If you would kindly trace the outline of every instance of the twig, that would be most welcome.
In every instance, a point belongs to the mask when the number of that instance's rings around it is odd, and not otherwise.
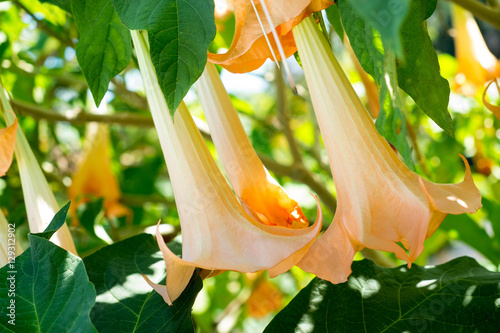
[[[452,2],[460,6],[469,11],[475,16],[484,21],[488,23],[500,31],[500,7],[491,7],[480,2],[476,0],[446,0]]]

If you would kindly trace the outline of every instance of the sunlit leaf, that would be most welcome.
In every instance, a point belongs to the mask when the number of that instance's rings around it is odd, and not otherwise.
[[[404,266],[393,268],[380,268],[369,260],[354,262],[352,267],[353,272],[346,283],[335,285],[320,279],[316,278],[293,299],[288,306],[277,315],[264,332],[412,332],[462,332],[472,330],[478,332],[494,332],[500,325],[499,289],[500,273],[489,272],[471,258],[463,257],[435,267],[422,267],[415,265],[410,269]]]

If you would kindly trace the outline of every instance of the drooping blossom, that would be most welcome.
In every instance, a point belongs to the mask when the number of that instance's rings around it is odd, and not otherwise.
[[[146,38],[139,31],[132,31],[132,39],[137,52],[138,60],[150,108],[167,164],[181,223],[183,246],[181,259],[170,251],[157,229],[157,240],[166,264],[166,286],[147,281],[170,305],[179,296],[186,286],[196,266],[209,270],[232,270],[242,272],[253,272],[270,269],[273,273],[286,271],[300,260],[317,236],[321,226],[321,212],[319,211],[316,223],[311,227],[296,229],[267,225],[246,212],[252,207],[243,208],[217,166],[185,105],[181,103],[174,116],[171,116],[160,88],[151,62]]]
[[[0,128],[0,177],[4,176],[11,165],[13,158],[15,143],[16,134],[18,126],[18,121],[14,114],[14,122],[5,128]],[[7,110],[3,112],[12,112]]]
[[[50,223],[55,215],[59,210],[59,206],[53,194],[36,158],[27,141],[22,131],[19,127],[16,134],[15,154],[19,171],[30,230],[31,233],[38,233],[43,232]],[[63,226],[52,236],[50,240],[57,245],[76,255],[77,252],[67,224],[63,224]],[[4,88],[0,84],[0,96],[2,103],[2,109],[13,111]],[[15,122],[15,115],[11,112],[4,112],[4,117],[7,123],[11,124]]]
[[[447,214],[475,213],[481,206],[481,196],[473,182],[469,166],[465,159],[465,177],[463,182],[458,184],[436,184],[429,182],[407,168],[397,156],[386,141],[377,132],[373,122],[312,18],[307,18],[293,29],[294,34],[315,111],[328,154],[336,188],[338,206],[332,223],[325,233],[313,244],[298,266],[334,283],[346,281],[354,254],[364,247],[391,252],[410,265],[422,251],[424,240],[432,235]]]
[[[455,78],[456,86],[457,91],[466,95],[474,96],[479,88],[481,88],[489,81],[500,76],[500,63],[496,57],[491,53],[487,46],[472,13],[457,5],[452,5],[452,16],[453,26],[455,30],[455,54],[458,64],[457,74]]]
[[[323,9],[333,4],[333,1],[325,0],[264,1],[269,13],[274,27],[270,27],[263,10],[261,0],[253,0],[258,16],[255,11],[251,0],[234,0],[233,4],[235,19],[235,32],[230,48],[224,53],[220,54],[208,53],[208,61],[217,64],[234,73],[242,73],[251,71],[260,67],[268,58],[272,60],[282,60],[271,32],[272,28],[275,28],[286,57],[290,56],[297,52],[291,29],[303,19],[312,13]],[[268,43],[269,41],[274,50],[272,52]],[[267,36],[264,34],[263,27]]]
[[[73,203],[71,207],[74,217],[76,216],[75,212],[77,207],[88,200],[90,195],[99,198],[104,198],[104,206],[107,217],[119,217],[132,214],[130,209],[120,203],[121,193],[116,176],[112,169],[110,154],[111,149],[109,128],[108,124],[89,123],[86,128],[84,152],[81,161],[72,177],[72,183],[68,190],[68,196]],[[106,103],[102,102],[99,110],[90,96],[88,103],[91,113],[106,113]]]

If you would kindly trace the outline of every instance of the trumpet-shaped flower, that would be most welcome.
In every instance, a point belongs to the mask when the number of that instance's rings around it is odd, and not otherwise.
[[[344,282],[351,271],[350,266],[355,252],[365,247],[392,252],[410,265],[422,251],[424,240],[432,235],[447,214],[475,213],[481,206],[481,197],[473,182],[469,166],[463,157],[466,169],[464,182],[457,184],[436,184],[429,182],[407,168],[397,156],[386,141],[378,134],[371,118],[361,102],[314,21],[308,18],[294,28],[294,34],[312,101],[328,153],[337,193],[338,205],[333,222],[327,230],[312,246],[298,266],[334,283]]]
[[[500,86],[497,79],[490,81],[487,85],[483,93],[482,100],[483,98],[483,103],[487,109],[491,111],[494,115],[496,118],[500,120],[500,106],[495,105],[488,102],[486,95],[489,88],[494,82],[496,86],[499,94],[500,94]]]
[[[203,110],[212,134],[212,138],[226,172],[236,194],[241,201],[244,207],[250,207],[248,211],[264,224],[292,228],[303,228],[309,225],[298,203],[289,197],[281,187],[270,175],[256,154],[246,134],[236,111],[214,65],[208,62],[205,69],[197,83],[197,88]]]
[[[15,153],[19,170],[30,230],[33,233],[43,232],[52,220],[55,214],[60,210],[56,200],[29,144],[20,127],[16,134]],[[55,244],[77,255],[75,246],[67,225],[65,224],[49,239]],[[0,97],[2,101],[3,110],[12,110],[4,88],[0,85]],[[7,123],[11,124],[15,122],[15,115],[10,112],[4,112],[4,117]]]
[[[9,126],[5,128],[0,129],[0,177],[4,176],[8,169],[9,169],[13,159],[14,150],[15,144],[15,140],[18,124],[17,119],[14,114],[14,122]]]
[[[14,229],[10,227],[1,209],[0,210],[0,263],[0,267],[2,267],[8,263],[16,256],[20,255],[23,251],[22,247],[20,243],[14,239],[15,245],[12,241],[13,237],[8,234],[14,234]]]
[[[107,124],[90,123],[87,126],[85,138],[86,138],[84,152],[81,162],[73,176],[71,185],[68,189],[68,196],[73,202],[72,208],[73,214],[77,207],[89,199],[81,195],[91,195],[104,198],[104,206],[107,215],[111,217],[118,217],[131,214],[131,210],[119,203],[121,197],[121,193],[117,179],[111,168],[111,161],[109,153],[110,149],[110,141],[109,128]],[[93,100],[89,96],[89,101],[90,109],[94,112],[98,112],[97,108]],[[107,105],[105,103],[101,103],[100,110]]]
[[[267,20],[262,7],[262,0],[234,0],[233,5],[235,17],[235,31],[232,43],[226,53],[220,54],[208,53],[208,61],[217,64],[232,72],[239,73],[248,72],[258,68],[269,58],[279,60],[281,59],[271,33],[272,28],[276,28],[276,32],[282,45],[285,56],[289,57],[295,53],[296,48],[291,29],[303,19],[312,13],[323,9],[334,3],[329,0],[305,0],[283,1],[264,1],[274,26],[271,26]],[[272,51],[267,41],[271,41]]]
[[[500,76],[500,63],[496,57],[490,52],[484,40],[477,24],[474,18],[470,12],[457,5],[452,5],[452,14],[453,24],[455,31],[455,51],[458,64],[458,73],[455,78],[458,88],[457,90],[466,95],[474,95],[479,87],[483,87],[485,83],[499,76]]]
[[[167,273],[166,287],[147,280],[169,305],[179,296],[186,286],[196,266],[210,270],[233,270],[243,272],[252,272],[271,269],[274,274],[285,271],[297,263],[320,231],[321,212],[314,226],[300,229],[291,229],[266,225],[246,212],[234,194],[217,166],[185,105],[181,103],[174,116],[171,116],[157,80],[150,58],[146,39],[140,32],[132,31],[132,38],[137,52],[138,60],[150,108],[167,164],[181,223],[183,240],[182,259],[176,256],[169,250],[157,228],[157,240],[165,260]]]

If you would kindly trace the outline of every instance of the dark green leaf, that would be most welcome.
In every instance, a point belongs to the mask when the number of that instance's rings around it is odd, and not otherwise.
[[[341,21],[339,8],[337,4],[332,4],[334,5],[329,6],[325,11],[327,15],[327,18],[329,22],[332,26],[335,31],[342,41],[344,41],[344,29],[343,29]]]
[[[134,30],[149,30],[149,19],[156,7],[159,3],[159,1],[147,0],[138,1],[136,0],[113,0],[114,6],[121,20],[129,29]]]
[[[71,13],[71,0],[40,0],[41,3],[50,3],[57,6],[62,9],[68,12],[69,13]]]
[[[410,269],[403,266],[395,268],[380,268],[369,260],[354,262],[352,267],[353,272],[346,283],[335,285],[320,279],[316,278],[293,299],[285,309],[280,312],[266,328],[265,332],[495,332],[500,326],[500,291],[498,287],[500,280],[500,273],[489,272],[471,258],[463,257],[435,267],[422,267],[415,265]]]
[[[402,46],[400,34],[402,24],[407,14],[410,7],[410,0],[350,0],[350,4],[355,12],[359,14],[367,25],[376,29],[380,34],[384,44],[384,48],[393,50],[393,51],[398,57],[402,56]]]
[[[75,48],[78,61],[97,105],[99,105],[108,88],[109,83],[112,78],[119,73],[129,64],[131,57],[131,38],[130,33],[127,28],[123,25],[114,9],[111,0],[71,0],[73,14],[81,37]]]
[[[50,223],[44,231],[45,232],[34,234],[38,237],[40,237],[48,240],[65,222],[66,220],[67,214],[71,204],[71,200],[66,205],[61,208],[55,215]]]
[[[181,297],[174,302],[173,306],[168,306],[163,300],[161,296],[151,289],[140,274],[146,274],[153,282],[165,284],[165,266],[154,237],[144,233],[101,249],[84,260],[88,271],[90,280],[95,284],[98,297],[91,316],[93,323],[100,332],[185,332],[194,330],[191,318],[192,306],[196,297],[202,286],[201,278],[195,275]],[[178,252],[179,247],[174,244],[169,244],[172,250]]]
[[[95,232],[94,226],[97,221],[102,216],[102,212],[104,201],[103,197],[98,199],[82,204],[77,208],[77,213],[78,219],[82,225],[89,233],[91,235],[96,238],[99,238]]]
[[[0,325],[3,332],[96,332],[90,320],[90,310],[94,303],[96,296],[94,286],[89,282],[82,259],[57,246],[48,240],[36,235],[29,235],[31,247],[9,264],[0,269],[0,292],[2,296],[0,300],[1,316]],[[14,318],[8,316],[11,312],[11,300],[15,300],[15,326],[11,325],[8,321]],[[9,295],[11,288],[15,290],[15,297]],[[12,288],[10,282],[15,280],[15,288]]]
[[[449,135],[453,137],[453,125],[452,120],[447,108],[449,100],[450,90],[449,84],[447,80],[440,76],[440,69],[437,55],[427,31],[425,20],[433,13],[436,7],[437,0],[412,0],[410,9],[410,13],[403,24],[402,33],[404,60],[398,60],[397,69],[399,86],[412,97],[416,104]]]
[[[143,1],[139,3],[129,0],[114,0],[115,6],[120,17],[130,29],[147,29],[149,38],[151,58],[156,70],[157,77],[171,113],[172,115],[190,88],[203,72],[207,59],[207,50],[216,33],[214,14],[214,1],[181,0]]]

